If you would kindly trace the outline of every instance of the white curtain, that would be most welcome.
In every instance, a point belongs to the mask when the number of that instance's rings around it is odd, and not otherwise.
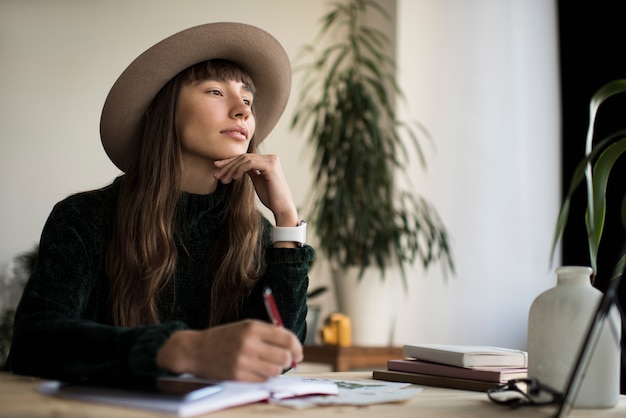
[[[399,104],[401,117],[423,123],[432,135],[434,146],[423,140],[428,163],[426,172],[414,164],[414,185],[436,205],[450,231],[456,258],[457,275],[445,281],[436,265],[425,273],[418,268],[414,268],[410,295],[404,301],[398,320],[395,342],[400,345],[408,341],[486,344],[525,348],[528,310],[534,297],[555,284],[554,266],[549,261],[552,236],[560,203],[560,120],[557,17],[555,0],[397,0],[397,59],[400,84],[407,98]]]

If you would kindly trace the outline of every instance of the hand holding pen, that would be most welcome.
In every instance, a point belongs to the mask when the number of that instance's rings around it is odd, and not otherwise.
[[[264,301],[267,312],[269,317],[273,324],[280,327],[284,326],[271,289],[272,288],[266,287],[263,293]],[[297,365],[294,360],[292,363],[292,369],[295,370]]]

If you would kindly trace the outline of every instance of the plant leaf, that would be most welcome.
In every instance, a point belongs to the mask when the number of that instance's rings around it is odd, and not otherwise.
[[[593,145],[595,122],[598,110],[603,103],[611,97],[620,93],[626,92],[626,80],[618,79],[607,83],[597,90],[591,98],[589,110],[589,122],[586,139],[585,155],[589,155],[592,151]],[[585,171],[587,183],[587,195],[588,203],[587,202],[588,219],[598,220],[594,212],[596,207],[594,203],[595,194],[593,190],[593,178],[591,164],[588,164]],[[590,254],[592,266],[596,272],[594,267],[596,263],[596,254]],[[591,241],[591,235],[593,232],[588,230],[589,238]],[[593,246],[590,240],[590,251]]]
[[[594,93],[590,101],[589,112],[589,122],[587,132],[584,157],[575,168],[567,194],[560,209],[552,245],[550,263],[552,263],[557,245],[564,232],[569,215],[570,203],[573,193],[584,179],[587,185],[587,208],[585,217],[588,239],[590,261],[595,275],[597,271],[597,254],[604,225],[606,206],[606,187],[611,169],[619,156],[623,153],[625,130],[621,130],[599,141],[594,145],[594,130],[597,113],[601,105],[611,97],[617,94],[626,92],[626,80],[620,79],[606,83]],[[621,211],[622,222],[626,229],[626,203],[623,203]],[[594,180],[595,175],[600,178]],[[616,142],[614,146],[609,144]],[[592,168],[595,164],[596,168]]]
[[[593,200],[594,206],[594,211],[587,211],[586,219],[589,236],[589,252],[592,263],[592,268],[597,272],[596,260],[604,225],[606,209],[606,190],[610,173],[616,161],[626,150],[626,137],[608,147],[599,157],[593,166],[593,184],[594,196]]]

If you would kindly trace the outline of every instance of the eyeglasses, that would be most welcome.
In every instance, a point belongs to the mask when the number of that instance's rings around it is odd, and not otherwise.
[[[537,379],[526,378],[524,379],[513,379],[498,387],[487,391],[487,395],[492,402],[502,405],[506,405],[515,408],[522,406],[539,406],[562,403],[563,399],[563,394],[545,385],[541,384]]]

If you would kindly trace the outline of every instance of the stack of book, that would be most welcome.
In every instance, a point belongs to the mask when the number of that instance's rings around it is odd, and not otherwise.
[[[512,379],[523,378],[527,376],[527,352],[519,350],[487,346],[446,345],[438,344],[415,344],[403,346],[404,359],[393,359],[387,361],[387,370],[373,370],[373,378],[379,380],[402,382],[424,385],[468,390],[484,392],[489,389],[494,388]]]

